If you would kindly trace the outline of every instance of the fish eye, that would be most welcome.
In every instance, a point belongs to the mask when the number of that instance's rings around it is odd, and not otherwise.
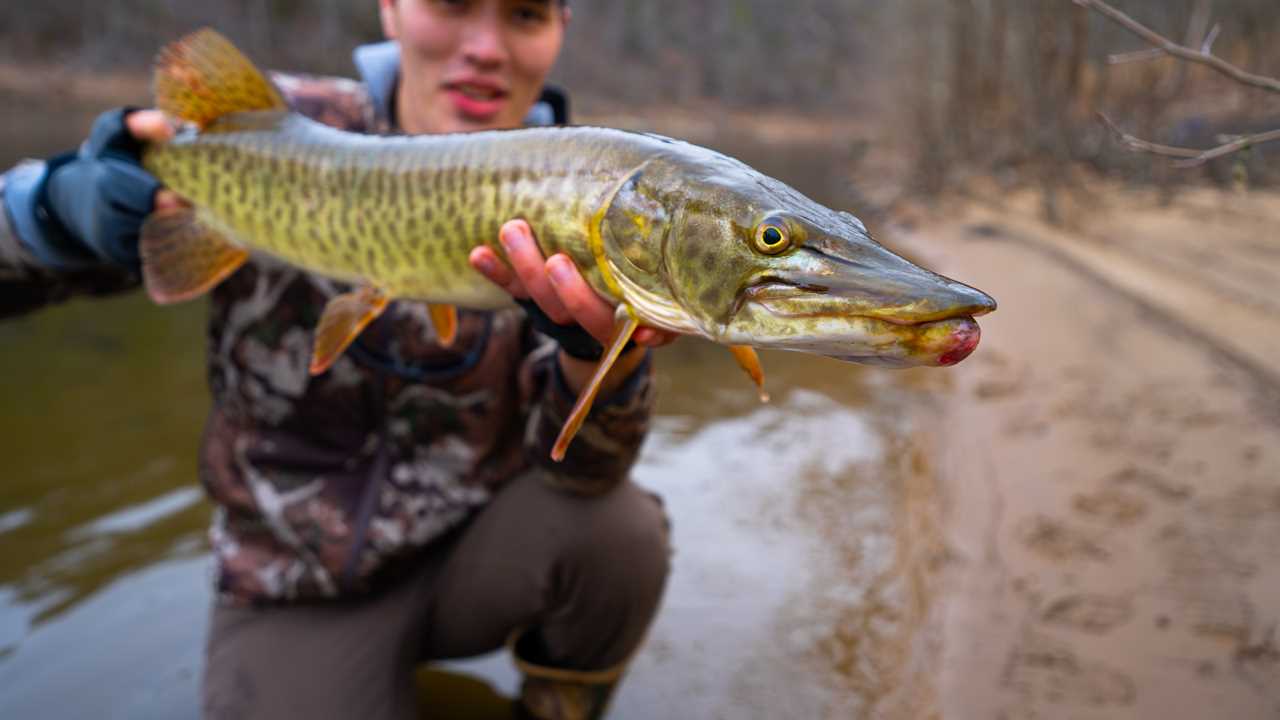
[[[775,219],[770,219],[763,222],[757,227],[753,238],[755,249],[762,254],[775,255],[783,252],[788,249],[792,244],[790,236],[784,223]]]

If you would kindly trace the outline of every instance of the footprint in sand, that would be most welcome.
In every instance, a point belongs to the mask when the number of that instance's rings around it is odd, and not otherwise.
[[[1026,548],[1042,557],[1055,561],[1066,561],[1076,559],[1099,561],[1107,561],[1111,556],[1110,552],[1096,542],[1085,532],[1055,519],[1044,516],[1037,516],[1020,523],[1014,532]]]
[[[1020,695],[1023,701],[1029,704],[1050,703],[1057,705],[1067,705],[1095,707],[1132,705],[1136,696],[1135,684],[1129,676],[1104,665],[1080,660],[1068,645],[1036,633],[1028,633],[1008,656],[1001,684]]]
[[[1073,499],[1073,507],[1079,514],[1102,522],[1111,527],[1122,527],[1134,524],[1146,515],[1148,509],[1146,501],[1134,494],[1117,488],[1105,488],[1097,492],[1089,494],[1076,494]]]
[[[1172,501],[1181,501],[1187,499],[1193,493],[1189,485],[1170,480],[1157,472],[1133,466],[1127,466],[1108,477],[1107,482],[1118,485],[1124,485],[1142,489],[1150,492],[1162,499]]]
[[[1086,632],[1092,634],[1103,634],[1129,621],[1133,616],[1133,606],[1131,600],[1125,597],[1090,594],[1075,594],[1058,599],[1050,603],[1041,614],[1041,619],[1045,624]]]
[[[993,351],[984,354],[982,363],[988,371],[983,373],[983,377],[976,382],[973,388],[974,397],[982,401],[993,401],[1020,395],[1026,386],[1030,372],[1028,367],[1021,367],[1015,370],[1010,368],[1010,361],[1002,354]]]
[[[973,393],[976,398],[983,401],[993,401],[1021,394],[1024,384],[1020,377],[1001,379],[987,379],[978,381],[974,386]]]

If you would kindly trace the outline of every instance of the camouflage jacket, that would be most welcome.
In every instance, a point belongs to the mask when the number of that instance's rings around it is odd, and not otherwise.
[[[458,338],[450,349],[437,344],[424,305],[396,301],[323,376],[308,375],[312,331],[327,299],[345,288],[271,260],[254,259],[212,292],[208,339],[208,374],[213,403],[203,439],[199,468],[202,483],[217,506],[210,535],[219,566],[217,585],[223,600],[240,604],[318,599],[366,593],[413,561],[424,546],[467,521],[506,481],[522,472],[535,472],[567,492],[600,493],[624,479],[645,435],[652,402],[651,373],[648,361],[612,396],[598,402],[562,464],[549,460],[550,447],[573,402],[558,367],[554,343],[534,333],[521,311],[460,312]],[[296,111],[330,125],[358,132],[389,132],[388,112],[398,59],[393,46],[381,45],[356,52],[365,81],[278,74],[274,77]],[[121,289],[138,285],[131,273],[110,267],[56,273],[42,267],[0,212],[0,315],[23,311],[79,293]]]

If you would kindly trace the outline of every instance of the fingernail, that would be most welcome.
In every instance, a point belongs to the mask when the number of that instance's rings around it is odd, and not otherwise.
[[[552,282],[558,285],[571,281],[571,271],[568,262],[556,256],[547,262],[546,267],[549,276]]]
[[[491,259],[485,256],[481,256],[476,258],[474,262],[483,273],[491,273],[494,267]]]

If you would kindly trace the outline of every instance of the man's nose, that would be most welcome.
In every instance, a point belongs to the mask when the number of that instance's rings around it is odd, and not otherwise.
[[[465,59],[472,64],[485,68],[491,68],[502,65],[507,58],[507,51],[500,28],[495,20],[487,17],[471,24],[464,36],[462,49]]]

